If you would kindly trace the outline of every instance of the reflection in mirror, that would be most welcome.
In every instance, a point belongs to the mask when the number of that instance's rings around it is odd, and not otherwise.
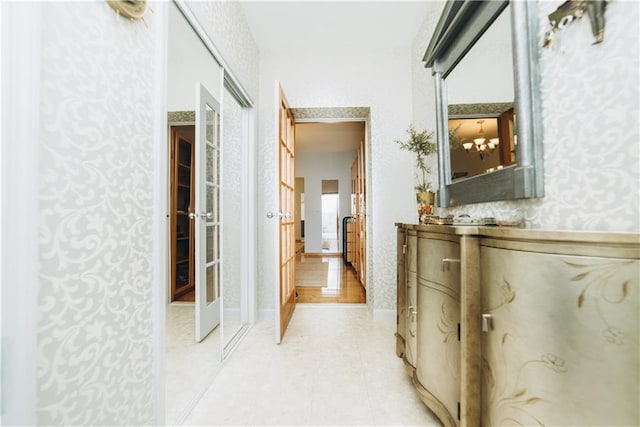
[[[536,2],[522,1],[484,1],[462,0],[447,2],[424,57],[426,67],[431,67],[435,79],[439,182],[438,206],[445,207],[484,202],[540,197],[544,196],[538,64],[537,59],[537,19]]]
[[[514,135],[514,116],[513,103],[499,103],[497,104],[482,104],[450,105],[448,122],[451,163],[451,177],[452,181],[495,171],[515,163],[516,155],[516,135]],[[504,108],[508,108],[499,114],[490,114],[495,110],[499,111]],[[481,110],[481,114],[473,114],[474,110]],[[459,113],[452,115],[452,111]]]
[[[242,302],[246,297],[242,284],[242,237],[243,229],[242,218],[243,192],[242,188],[243,152],[242,142],[243,134],[243,108],[232,94],[225,88],[223,92],[223,127],[224,131],[222,149],[222,157],[224,161],[224,167],[221,171],[222,177],[221,184],[222,212],[224,220],[223,243],[224,250],[223,259],[223,342],[225,354],[233,344],[247,322],[242,313]]]
[[[168,287],[166,313],[165,358],[165,416],[168,424],[182,424],[182,418],[199,394],[203,393],[221,363],[221,327],[216,328],[200,344],[195,341],[195,293],[193,288],[176,287],[174,281],[183,280],[182,276],[193,281],[195,265],[194,240],[195,228],[188,214],[194,211],[195,155],[195,91],[196,82],[203,84],[208,91],[219,96],[222,70],[175,4],[171,3],[168,8],[167,94],[168,126],[169,135],[178,134],[184,143],[179,146],[174,145],[170,136],[168,143],[169,170],[168,179],[171,229],[169,235],[171,282]],[[206,257],[212,258],[217,256],[215,246],[207,244]],[[213,272],[207,269],[207,284],[214,284]],[[207,240],[210,244],[214,234],[213,229],[207,228]],[[207,202],[207,209],[214,200],[212,196]],[[206,292],[213,298],[216,292]],[[208,181],[213,171],[208,171]],[[214,132],[212,127],[207,133]]]
[[[485,32],[447,76],[446,81],[449,116],[448,122],[452,181],[487,173],[514,163],[511,157],[511,144],[504,140],[508,132],[505,128],[510,126],[506,117],[504,121],[497,114],[508,113],[504,111],[490,111],[498,105],[510,106],[512,117],[514,98],[510,14],[510,8],[508,5]],[[500,129],[505,133],[501,138]],[[452,110],[458,110],[456,115]],[[503,154],[502,147],[506,150]]]

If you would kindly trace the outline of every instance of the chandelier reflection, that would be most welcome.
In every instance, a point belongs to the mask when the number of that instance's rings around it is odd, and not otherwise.
[[[484,120],[478,120],[477,122],[480,126],[479,137],[474,139],[473,142],[463,142],[463,148],[468,152],[474,151],[478,153],[480,158],[483,159],[487,155],[488,155],[495,150],[499,143],[499,138],[486,139],[483,127]]]

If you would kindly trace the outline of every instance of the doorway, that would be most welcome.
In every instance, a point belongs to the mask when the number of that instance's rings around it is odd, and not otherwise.
[[[321,186],[322,190],[321,201],[322,253],[326,254],[332,254],[339,253],[339,231],[340,227],[339,210],[339,180],[333,179],[331,180],[321,180]]]
[[[366,138],[366,122],[362,120],[332,120],[320,121],[316,119],[312,121],[297,120],[295,127],[296,139],[296,183],[300,182],[304,187],[304,229],[304,250],[296,256],[296,287],[298,294],[298,303],[366,303],[366,289],[353,266],[343,258],[343,251],[347,251],[347,245],[353,245],[353,240],[348,243],[346,224],[354,215],[355,201],[352,185],[352,167]]]

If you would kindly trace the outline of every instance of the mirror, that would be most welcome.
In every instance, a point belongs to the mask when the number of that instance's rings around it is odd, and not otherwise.
[[[439,182],[438,205],[444,207],[484,202],[530,198],[543,196],[543,180],[541,142],[541,125],[536,54],[537,15],[535,2],[473,1],[448,1],[424,57],[426,67],[431,67],[435,79]]]
[[[226,86],[223,91],[223,132],[222,157],[225,161],[221,172],[222,176],[221,198],[223,222],[222,246],[224,250],[223,257],[223,333],[224,357],[228,354],[244,332],[247,324],[246,313],[243,303],[246,299],[245,287],[242,286],[243,274],[242,269],[244,257],[242,252],[243,240],[239,237],[243,235],[244,224],[242,215],[244,198],[242,186],[243,162],[243,140],[244,134],[243,107]]]
[[[202,85],[219,100],[223,70],[191,26],[177,5],[172,2],[168,8],[167,87],[167,156],[169,160],[167,178],[170,225],[169,236],[169,284],[167,292],[165,350],[165,415],[167,423],[179,425],[193,401],[208,387],[222,360],[221,327],[216,327],[200,343],[196,342],[195,271],[197,262],[195,248],[196,222],[187,215],[195,210],[196,184],[198,177],[196,170],[197,159],[195,122],[196,118],[196,82]],[[216,233],[210,233],[213,227],[207,227],[207,261],[216,256],[211,240]],[[215,195],[207,198],[207,210],[212,212]],[[206,182],[213,181],[213,170],[207,168]],[[207,285],[207,300],[213,300],[214,295]],[[207,122],[212,123],[212,110],[207,109]],[[207,130],[207,135],[214,132],[212,128]],[[207,268],[207,280],[211,271]],[[215,166],[213,162],[206,163]]]

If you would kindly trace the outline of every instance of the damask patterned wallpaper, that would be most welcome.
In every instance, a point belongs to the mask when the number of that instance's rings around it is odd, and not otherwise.
[[[637,2],[609,2],[607,7],[605,40],[602,44],[594,45],[588,18],[572,23],[560,36],[551,49],[538,48],[540,62],[543,127],[545,198],[532,200],[469,205],[451,209],[437,209],[439,215],[466,213],[481,216],[493,215],[497,209],[518,208],[524,212],[527,227],[553,229],[613,231],[640,231],[640,151],[638,147],[640,139],[638,120],[640,110],[639,101],[639,46],[637,26],[640,6]],[[437,21],[428,17],[413,44],[414,90],[414,123],[435,130],[434,94],[433,83],[430,71],[422,68],[421,59]],[[538,5],[540,28],[539,41],[547,28],[547,15],[558,7],[558,2],[540,1]],[[433,167],[435,181],[437,170]]]
[[[151,12],[146,15],[146,25],[117,18],[106,2],[42,2],[42,14],[40,183],[39,192],[39,281],[37,339],[37,415],[39,424],[108,425],[138,425],[154,423],[154,390],[152,342],[152,189],[154,116],[156,22]]]

